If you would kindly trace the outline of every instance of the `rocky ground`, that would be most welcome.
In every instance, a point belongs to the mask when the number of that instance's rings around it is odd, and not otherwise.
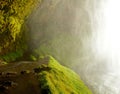
[[[92,94],[91,92],[80,79],[78,75],[76,74],[71,70],[59,64],[54,58],[50,57],[46,57],[37,62],[30,62],[26,61],[6,64],[0,66],[0,94],[81,94]]]

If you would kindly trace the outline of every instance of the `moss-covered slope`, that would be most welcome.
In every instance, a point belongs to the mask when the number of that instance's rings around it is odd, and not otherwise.
[[[24,25],[25,20],[27,17],[31,12],[33,8],[37,3],[38,1],[42,1],[40,0],[0,0],[0,57],[6,61],[12,61],[21,56],[22,56],[23,51],[26,49],[25,39],[24,35],[25,33],[22,29]]]
[[[80,79],[78,75],[71,70],[59,64],[54,58],[50,57],[48,65],[42,65],[40,68],[41,70],[39,74],[39,80],[41,89],[41,93],[44,94],[92,94],[92,93],[85,85]]]
[[[78,75],[71,70],[61,65],[52,57],[47,56],[39,61],[40,62],[26,62],[14,63],[10,63],[6,65],[0,66],[0,94],[92,94],[92,93],[79,77]],[[10,84],[7,84],[8,83]]]

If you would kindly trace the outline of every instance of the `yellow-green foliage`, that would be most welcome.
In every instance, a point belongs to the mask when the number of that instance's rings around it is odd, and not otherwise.
[[[41,70],[40,74],[39,72],[39,77],[40,85],[42,90],[41,91],[42,94],[92,94],[92,93],[84,83],[82,82],[77,74],[71,70],[59,64],[54,58],[50,57],[49,60],[49,61],[48,65],[40,66]]]
[[[24,22],[29,14],[30,14],[33,8],[37,3],[41,1],[42,0],[0,0],[0,57],[4,55],[8,55],[7,54],[14,51],[15,52],[20,49],[24,50],[25,48],[24,44],[25,42],[24,34],[21,28],[23,27],[24,23]]]
[[[15,41],[16,35],[20,33],[21,28],[21,24],[22,25],[18,19],[19,18],[14,17],[10,16],[12,17],[9,17],[9,23],[8,27],[9,31],[12,31],[10,33],[14,41]]]

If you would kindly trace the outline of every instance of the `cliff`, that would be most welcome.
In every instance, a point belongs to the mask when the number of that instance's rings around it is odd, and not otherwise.
[[[49,56],[46,57],[42,59],[38,62],[26,62],[16,63],[4,65],[0,67],[0,93],[5,94],[42,94],[92,94],[92,93],[88,88],[83,82],[77,74],[68,68],[65,67],[59,64],[53,57]]]

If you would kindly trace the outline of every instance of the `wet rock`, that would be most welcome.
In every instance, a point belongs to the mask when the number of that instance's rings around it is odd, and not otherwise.
[[[21,74],[29,74],[31,72],[28,70],[23,70],[25,71],[21,71]]]
[[[17,72],[8,72],[4,74],[6,75],[4,76],[9,77],[13,77],[17,76]]]
[[[6,91],[8,88],[4,86],[0,85],[0,93]]]
[[[46,71],[44,70],[48,71],[52,69],[49,67],[41,67],[43,68],[39,67],[38,68],[34,68],[34,72],[37,73],[41,72],[42,71]]]
[[[8,87],[12,87],[17,86],[17,83],[16,83],[12,81],[1,81],[0,84],[0,86]]]

